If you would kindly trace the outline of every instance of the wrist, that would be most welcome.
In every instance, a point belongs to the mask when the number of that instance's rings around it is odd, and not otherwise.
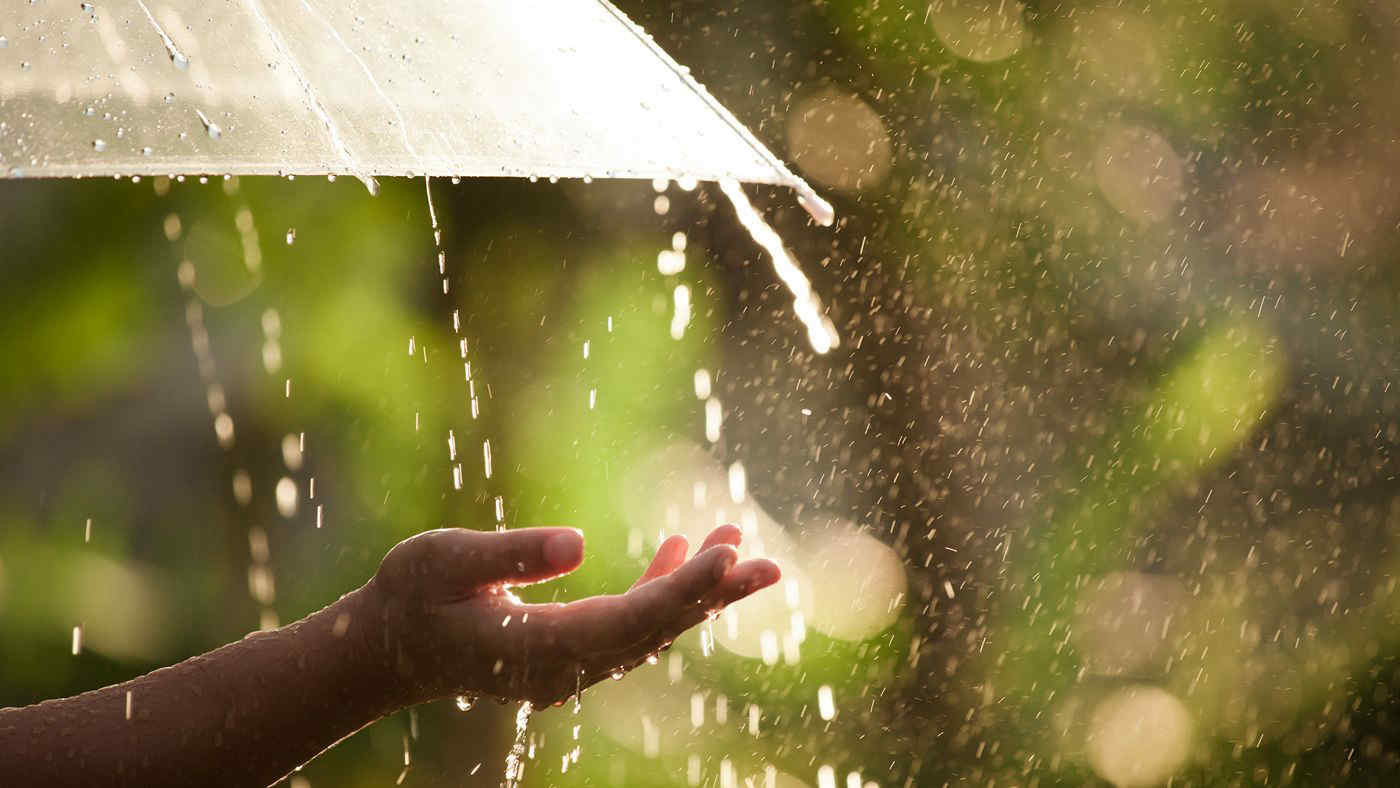
[[[359,648],[371,673],[366,679],[382,684],[397,709],[452,695],[454,690],[442,682],[445,667],[437,663],[441,650],[429,647],[422,642],[424,630],[428,629],[421,609],[398,594],[386,589],[377,576],[344,598],[351,605],[350,615],[364,623],[357,635]]]
[[[380,715],[385,715],[421,701],[403,679],[398,666],[398,634],[390,625],[395,617],[386,596],[371,582],[346,594],[318,614],[317,628],[328,635],[335,649],[341,654],[348,669],[345,679],[364,690]]]

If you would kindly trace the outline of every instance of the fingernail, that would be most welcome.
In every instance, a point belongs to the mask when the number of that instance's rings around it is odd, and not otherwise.
[[[723,578],[734,565],[736,563],[737,557],[731,552],[727,552],[715,563],[715,579],[718,580]]]
[[[544,543],[542,552],[545,562],[550,566],[561,569],[571,567],[579,563],[582,559],[583,547],[583,538],[581,533],[576,531],[567,531],[552,536]]]

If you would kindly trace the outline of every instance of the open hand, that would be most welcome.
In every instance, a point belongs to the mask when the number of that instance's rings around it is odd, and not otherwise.
[[[568,528],[536,528],[499,532],[446,529],[423,532],[400,543],[389,552],[369,586],[391,667],[413,702],[456,694],[484,694],[542,704],[556,703],[608,676],[631,669],[671,643],[677,636],[727,605],[779,580],[779,567],[767,559],[737,560],[741,529],[728,524],[711,531],[695,556],[686,561],[687,539],[674,535],[661,544],[650,565],[627,593],[589,598],[565,604],[525,604],[509,591],[510,587],[546,580],[573,571],[583,560],[583,535]]]

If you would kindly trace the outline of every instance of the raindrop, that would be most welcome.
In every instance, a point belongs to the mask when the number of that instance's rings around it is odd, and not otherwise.
[[[680,273],[685,267],[685,256],[683,252],[672,250],[663,250],[657,254],[657,268],[659,272],[665,275],[672,275]]]
[[[462,694],[455,697],[455,702],[456,708],[460,711],[465,712],[470,710],[479,701],[479,696],[472,694]]]
[[[283,477],[278,482],[275,489],[276,504],[279,512],[283,517],[290,518],[296,514],[299,496],[296,482],[288,477]]]
[[[31,63],[27,61],[20,62],[20,69],[23,71],[29,71],[32,67]]]
[[[141,149],[142,156],[148,156],[153,153],[153,149],[149,146],[146,146]]]
[[[146,5],[142,0],[137,0],[138,4],[150,23],[162,40],[172,63],[180,70],[186,70],[189,64],[189,60],[178,47],[163,27],[159,23]]]
[[[219,139],[222,135],[222,130],[220,126],[212,120],[199,109],[194,110],[205,129],[208,135],[212,139]]]
[[[94,4],[86,2],[82,2],[80,5],[81,10],[88,13],[92,13],[95,9]]]
[[[290,246],[295,242],[296,236],[296,228],[288,228],[285,237],[286,244]]]
[[[94,150],[98,152],[102,152],[106,150],[107,144],[104,140],[100,139],[95,139],[92,144]]]
[[[9,44],[7,37],[0,35],[0,49],[7,48]]]
[[[835,715],[835,709],[834,698],[832,688],[828,685],[822,685],[818,691],[818,708],[820,717],[824,720],[831,720]]]

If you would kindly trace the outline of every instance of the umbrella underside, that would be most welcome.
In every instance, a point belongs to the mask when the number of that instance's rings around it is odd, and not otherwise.
[[[604,0],[520,0],[507,4],[473,0],[113,0],[94,4],[16,3],[0,24],[0,177],[57,177],[160,174],[348,174],[372,184],[376,175],[727,179],[790,186],[815,216],[830,208],[626,17]]]

